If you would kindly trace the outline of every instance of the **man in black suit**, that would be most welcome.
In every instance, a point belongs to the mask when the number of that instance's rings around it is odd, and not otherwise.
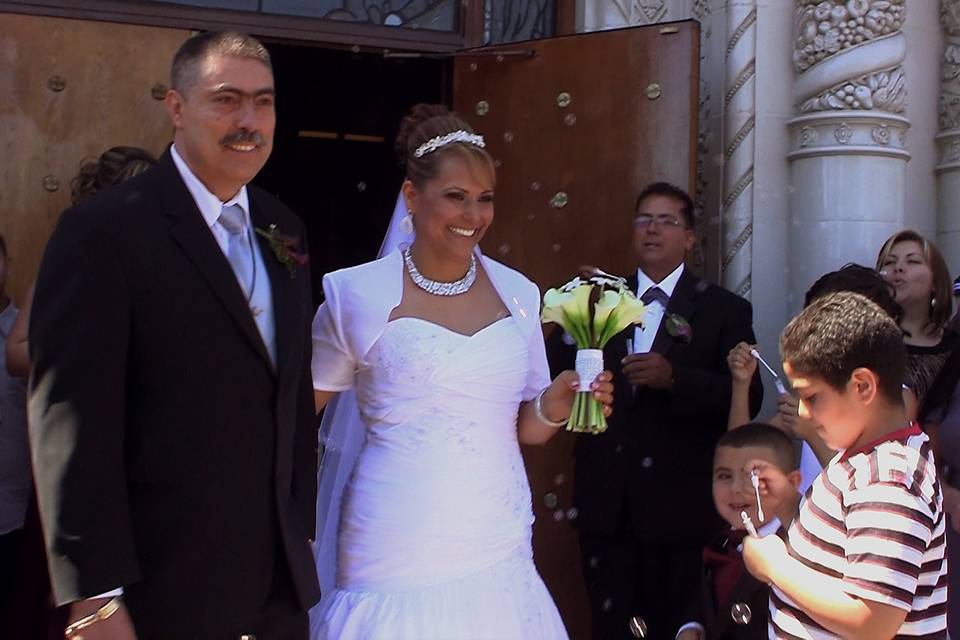
[[[189,39],[175,55],[166,106],[175,129],[174,142],[155,168],[65,212],[50,240],[38,278],[30,328],[33,375],[30,404],[31,442],[54,588],[59,604],[70,603],[70,622],[91,623],[79,633],[85,638],[307,638],[307,610],[320,597],[308,539],[313,532],[316,430],[310,371],[310,281],[303,263],[303,227],[297,217],[277,200],[247,184],[269,158],[275,124],[273,73],[266,48],[250,37],[232,33],[211,33]],[[104,620],[86,618],[99,611]]]
[[[731,384],[725,356],[740,340],[754,344],[751,304],[727,291],[698,279],[684,267],[684,258],[695,242],[692,200],[684,191],[666,183],[648,185],[637,200],[633,237],[639,268],[627,283],[648,305],[644,330],[631,328],[612,339],[604,349],[605,364],[614,371],[614,409],[607,432],[597,436],[583,435],[577,439],[574,496],[585,577],[593,611],[594,639],[631,638],[631,618],[639,618],[646,625],[649,638],[671,638],[682,621],[684,607],[699,581],[702,547],[718,523],[711,500],[712,456],[717,439],[726,430]],[[575,350],[555,338],[550,344],[551,364],[558,370],[569,366]],[[752,412],[758,412],[763,389],[757,376],[751,389]]]

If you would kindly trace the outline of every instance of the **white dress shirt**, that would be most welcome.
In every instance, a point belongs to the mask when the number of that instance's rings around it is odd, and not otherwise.
[[[666,310],[663,304],[657,300],[653,300],[646,307],[643,327],[638,326],[635,330],[633,353],[648,353],[651,349]],[[640,269],[637,270],[638,283],[637,295],[638,299],[651,287],[655,286],[661,289],[668,297],[672,297],[677,284],[684,270],[684,265],[682,262],[678,267],[661,281],[656,283]]]
[[[193,173],[179,154],[175,145],[170,145],[171,157],[179,173],[205,221],[213,234],[222,252],[226,256],[228,251],[229,233],[218,221],[223,208],[232,205],[237,205],[242,209],[244,217],[244,224],[249,227],[251,223],[249,211],[250,210],[246,184],[229,200],[224,202],[208,190]]]

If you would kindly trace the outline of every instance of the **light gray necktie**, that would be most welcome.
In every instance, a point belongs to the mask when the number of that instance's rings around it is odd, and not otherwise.
[[[245,223],[243,210],[238,204],[228,206],[224,206],[218,220],[222,227],[228,231],[229,236],[226,256],[235,273],[244,295],[249,301],[253,285],[254,269],[252,250]]]

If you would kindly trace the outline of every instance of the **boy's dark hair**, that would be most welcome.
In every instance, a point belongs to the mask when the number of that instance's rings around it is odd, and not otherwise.
[[[639,207],[643,200],[652,196],[662,196],[670,198],[679,202],[682,204],[681,213],[683,217],[685,225],[690,229],[694,229],[695,224],[694,213],[694,204],[692,198],[682,189],[676,186],[666,182],[657,182],[648,185],[643,189],[637,198],[634,209],[634,213],[639,213]]]
[[[903,314],[902,308],[895,300],[895,293],[893,287],[875,270],[865,266],[849,262],[840,269],[821,276],[807,291],[804,306],[808,306],[816,299],[830,293],[845,291],[861,294],[871,300],[889,314],[898,324]]]
[[[797,372],[823,379],[833,389],[843,392],[854,370],[858,368],[868,368],[877,376],[879,391],[887,401],[898,404],[902,403],[901,384],[906,375],[906,354],[901,331],[892,318],[877,305],[863,295],[850,292],[837,292],[818,298],[788,323],[780,339],[780,348],[783,361]]]
[[[798,457],[793,443],[789,437],[779,429],[767,423],[751,422],[738,427],[723,434],[717,443],[715,451],[721,447],[740,448],[753,446],[768,448],[773,452],[778,468],[785,473],[789,473],[798,469]]]

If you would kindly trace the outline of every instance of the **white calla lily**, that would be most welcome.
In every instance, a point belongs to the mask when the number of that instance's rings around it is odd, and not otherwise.
[[[597,301],[594,306],[594,312],[593,335],[599,347],[604,346],[598,342],[603,335],[607,324],[612,312],[620,304],[622,295],[620,291],[605,290]]]
[[[629,290],[621,292],[619,304],[611,313],[605,328],[600,338],[603,344],[611,338],[631,325],[642,324],[646,310],[645,305]]]

